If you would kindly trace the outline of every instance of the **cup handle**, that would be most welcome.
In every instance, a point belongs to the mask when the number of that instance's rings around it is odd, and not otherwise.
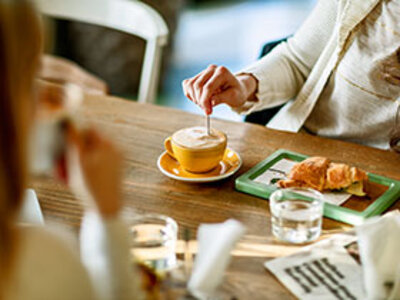
[[[171,144],[171,137],[168,137],[164,142],[164,146],[168,154],[175,159],[175,157],[173,153],[173,150]]]

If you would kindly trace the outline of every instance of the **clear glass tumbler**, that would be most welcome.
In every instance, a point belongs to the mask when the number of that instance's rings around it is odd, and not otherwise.
[[[272,233],[279,239],[291,243],[305,243],[310,242],[316,239],[320,236],[321,230],[323,210],[323,196],[320,192],[311,189],[295,188],[288,188],[275,191],[270,197],[270,207],[272,222]]]
[[[167,216],[156,214],[147,214],[135,217],[130,221],[131,245],[131,252],[135,260],[148,266],[157,271],[165,271],[175,267],[177,263],[176,256],[176,247],[178,228],[177,223],[171,218]]]

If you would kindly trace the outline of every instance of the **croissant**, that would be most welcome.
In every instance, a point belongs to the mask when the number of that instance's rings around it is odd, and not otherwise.
[[[305,187],[315,189],[319,191],[347,189],[348,192],[358,195],[364,195],[362,182],[368,179],[366,172],[355,167],[351,167],[345,164],[332,162],[328,159],[323,157],[312,157],[294,165],[288,175],[288,179],[278,181],[278,186],[283,188],[294,187]]]

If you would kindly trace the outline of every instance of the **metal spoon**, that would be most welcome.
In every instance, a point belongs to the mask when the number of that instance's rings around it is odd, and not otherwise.
[[[207,135],[211,135],[210,120],[210,115],[206,115],[206,121]]]

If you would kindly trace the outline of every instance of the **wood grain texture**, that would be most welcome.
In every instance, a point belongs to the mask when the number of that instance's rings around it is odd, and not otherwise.
[[[189,184],[175,181],[166,177],[158,171],[156,163],[158,157],[163,151],[163,141],[177,129],[204,124],[203,117],[168,108],[136,103],[109,97],[91,96],[86,98],[78,118],[83,122],[99,129],[114,140],[124,151],[127,165],[123,188],[127,207],[139,213],[155,212],[169,215],[177,221],[180,227],[186,226],[194,232],[200,223],[221,222],[229,218],[235,218],[247,226],[246,240],[248,253],[234,258],[227,274],[223,289],[228,290],[239,299],[293,299],[290,293],[269,273],[263,267],[262,263],[273,256],[270,250],[283,245],[272,237],[268,201],[235,191],[234,186],[234,179],[277,150],[282,148],[310,155],[325,156],[336,162],[343,162],[377,174],[400,180],[400,154],[370,148],[354,144],[312,136],[304,133],[295,134],[271,130],[261,126],[249,124],[214,120],[211,125],[227,133],[230,147],[239,152],[243,160],[243,165],[235,176],[220,182],[205,184]],[[33,187],[37,191],[46,220],[65,224],[78,231],[83,209],[81,204],[69,191],[67,187],[52,180],[43,178],[34,180]],[[341,223],[324,218],[324,229],[331,229],[343,226]],[[263,248],[267,250],[263,258],[259,251]],[[391,209],[400,207],[399,200]],[[252,252],[253,247],[258,250]]]

